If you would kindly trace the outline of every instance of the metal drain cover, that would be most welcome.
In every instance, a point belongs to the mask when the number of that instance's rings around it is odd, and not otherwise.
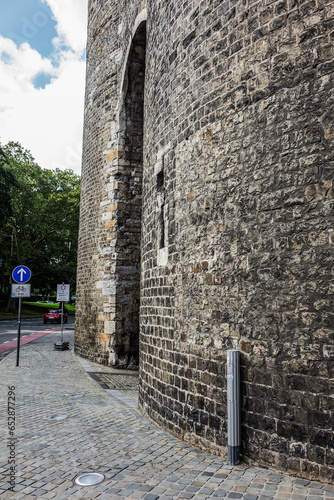
[[[110,389],[123,390],[138,390],[139,386],[139,378],[137,373],[131,374],[125,374],[101,372],[95,372],[94,375],[103,383]]]
[[[79,476],[75,479],[75,483],[80,486],[92,486],[101,483],[104,479],[104,475],[103,475],[99,473],[84,473]]]

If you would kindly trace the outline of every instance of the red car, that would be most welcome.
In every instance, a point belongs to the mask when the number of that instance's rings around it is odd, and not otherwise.
[[[44,314],[44,324],[48,323],[46,322],[51,322],[51,323],[55,322],[57,323],[61,323],[61,310],[55,309],[49,309],[47,313]],[[67,323],[68,317],[66,313],[64,311],[63,316],[63,323]]]

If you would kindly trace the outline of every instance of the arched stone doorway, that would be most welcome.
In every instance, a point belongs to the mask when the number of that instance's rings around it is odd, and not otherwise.
[[[132,368],[138,367],[139,351],[139,309],[140,305],[141,231],[142,203],[143,148],[144,110],[145,60],[146,50],[146,21],[141,21],[132,39],[126,64],[122,86],[122,106],[119,117],[120,121],[119,149],[123,151],[123,157],[119,159],[118,172],[115,178],[115,188],[118,192],[119,201],[118,222],[118,235],[116,249],[117,260],[116,267],[117,282],[116,305],[116,319],[114,349],[118,366]]]

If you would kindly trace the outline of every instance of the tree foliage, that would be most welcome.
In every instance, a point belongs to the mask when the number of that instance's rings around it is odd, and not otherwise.
[[[5,153],[0,146],[0,228],[4,226],[8,219],[12,215],[12,211],[10,193],[11,187],[16,185],[15,177],[8,167],[8,159]]]
[[[31,269],[32,275],[30,282],[33,290],[48,293],[55,291],[57,283],[69,283],[73,294],[75,288],[77,248],[79,216],[80,177],[74,174],[72,170],[54,170],[42,169],[35,161],[29,151],[23,149],[19,143],[11,142],[1,148],[3,161],[2,167],[4,172],[0,180],[6,188],[7,199],[1,198],[1,213],[4,213],[3,224],[0,230],[0,280],[5,287],[11,283],[11,272],[17,265],[26,265]],[[57,187],[61,184],[63,192],[57,192]]]

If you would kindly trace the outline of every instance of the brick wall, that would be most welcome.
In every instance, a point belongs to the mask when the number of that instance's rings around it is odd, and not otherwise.
[[[334,336],[332,275],[334,234],[333,207],[333,27],[334,5],[326,0],[310,1],[149,1],[126,1],[120,3],[96,1],[90,3],[87,85],[79,261],[76,349],[83,355],[102,362],[122,366],[137,366],[136,314],[139,321],[140,406],[143,412],[169,431],[190,442],[222,454],[226,453],[226,349],[236,348],[241,350],[242,435],[244,460],[255,461],[289,471],[308,478],[333,481]],[[144,94],[142,74],[145,70]],[[146,22],[146,44],[143,34]]]

